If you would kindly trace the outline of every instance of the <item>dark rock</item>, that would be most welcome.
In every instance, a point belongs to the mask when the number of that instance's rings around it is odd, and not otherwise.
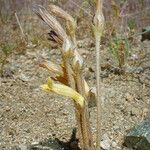
[[[141,40],[142,42],[146,40],[150,40],[150,26],[143,28],[142,31],[142,36]]]
[[[132,129],[131,130],[127,135],[125,138],[125,140],[124,145],[130,148],[132,148],[136,150],[150,150],[150,118],[147,118],[147,119],[137,125]]]

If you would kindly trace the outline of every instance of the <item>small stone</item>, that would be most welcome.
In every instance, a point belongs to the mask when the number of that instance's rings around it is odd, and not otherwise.
[[[12,109],[8,106],[6,106],[5,109],[6,111],[10,111]]]
[[[12,150],[21,150],[21,148],[17,145],[13,146],[12,145]],[[6,148],[4,147],[3,147],[4,149]]]
[[[148,118],[149,115],[150,117],[150,110],[148,108],[144,108],[142,111],[142,121],[144,118]]]
[[[135,73],[138,74],[142,73],[144,70],[142,67],[138,67],[137,69],[136,67]]]
[[[132,107],[131,105],[127,105],[125,109],[122,110],[123,114],[126,116],[131,115]]]
[[[3,76],[6,77],[13,78],[13,76],[14,72],[9,68],[6,68],[3,73]]]
[[[40,143],[37,141],[35,141],[30,144],[33,146],[38,145]]]
[[[133,61],[140,59],[139,58],[137,54],[132,54],[130,58],[129,59]]]
[[[36,47],[36,44],[34,44],[31,42],[29,42],[27,46],[27,48],[32,48]]]
[[[55,120],[55,124],[58,125],[60,125],[62,122],[60,118],[56,118]]]
[[[114,149],[115,148],[117,147],[117,143],[113,141],[111,145]]]
[[[134,100],[134,98],[131,94],[127,93],[125,96],[126,100],[130,102]]]
[[[20,145],[19,146],[20,150],[28,150],[28,149],[27,145],[23,144],[22,144]]]
[[[101,147],[105,150],[110,150],[110,144],[111,146],[110,141],[110,140],[107,134],[104,134],[102,138],[102,141],[100,143]]]
[[[133,107],[131,111],[131,115],[134,116],[138,116],[140,114],[140,110],[137,108]]]
[[[19,79],[25,82],[29,81],[29,76],[28,78],[25,74],[21,73],[19,76]]]
[[[109,141],[102,141],[101,143],[101,147],[105,150],[110,150],[110,143],[107,142]]]
[[[81,48],[79,50],[80,55],[84,56],[82,55],[88,55],[89,53],[89,51],[85,49]]]

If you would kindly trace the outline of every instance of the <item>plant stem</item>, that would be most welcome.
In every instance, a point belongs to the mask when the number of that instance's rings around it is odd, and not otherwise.
[[[87,102],[86,101],[85,107],[80,110],[79,109],[80,115],[80,123],[81,131],[83,139],[83,145],[82,150],[94,150],[93,140],[92,137],[90,125],[89,119],[89,115]]]
[[[101,64],[100,46],[101,36],[103,31],[104,25],[104,18],[102,10],[103,2],[103,0],[97,0],[96,3],[96,10],[95,15],[93,21],[94,33],[95,37],[96,51],[96,79],[97,95],[97,131],[96,146],[96,150],[101,150],[100,141],[101,143],[101,130],[102,114],[102,102],[101,98],[102,99],[101,83],[101,79],[100,75],[101,73],[101,69],[100,62]]]
[[[20,29],[22,37],[23,40],[26,41],[26,37],[24,33],[23,29],[19,20],[17,13],[15,13],[15,16]]]
[[[101,149],[100,145],[101,137],[101,129],[102,115],[101,96],[102,98],[101,93],[101,79],[100,75],[101,71],[100,63],[101,59],[100,54],[100,36],[96,35],[95,37],[96,43],[96,77],[97,93],[97,133],[96,150],[100,150]]]
[[[96,10],[101,12],[102,10],[102,8],[103,0],[97,0],[96,9]]]
[[[75,82],[73,77],[73,73],[69,62],[69,59],[64,56],[63,59],[64,65],[67,73],[68,83],[72,89],[75,89]]]
[[[76,81],[77,87],[77,91],[83,96],[84,96],[86,102],[84,108],[82,110],[78,110],[80,113],[79,119],[80,123],[81,131],[83,141],[83,145],[82,149],[85,150],[94,150],[94,148],[92,136],[90,124],[89,118],[88,103],[88,102],[85,95],[85,91],[84,82],[81,71],[80,69],[77,69],[75,73],[76,77],[75,79]]]
[[[72,73],[71,74],[72,70],[69,62],[69,58],[67,58],[63,55],[64,56],[63,59],[64,65],[66,69],[68,80],[68,84],[69,84],[71,88],[76,90],[76,88],[75,81],[74,81]],[[79,137],[81,148],[82,150],[84,146],[83,142],[82,129],[81,120],[80,122],[81,118],[80,116],[81,116],[78,109],[77,110],[77,106],[74,101],[75,110],[75,114],[78,128]]]

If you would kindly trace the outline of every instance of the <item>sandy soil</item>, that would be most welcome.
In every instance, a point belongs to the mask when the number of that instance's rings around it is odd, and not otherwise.
[[[0,149],[5,150],[22,150],[29,149],[46,150],[50,149],[55,150],[64,149],[59,146],[57,138],[61,141],[67,142],[70,138],[73,130],[76,126],[73,104],[70,99],[51,94],[46,93],[40,89],[40,85],[47,82],[46,81],[50,73],[44,69],[39,67],[38,64],[40,59],[52,60],[60,62],[60,52],[57,50],[49,50],[48,48],[40,47],[33,48],[29,47],[25,52],[25,54],[15,55],[8,59],[8,63],[5,68],[5,76],[0,78]],[[124,75],[120,75],[114,74],[112,68],[107,68],[103,69],[102,76],[103,86],[102,90],[103,96],[103,128],[102,126],[103,138],[107,138],[107,142],[110,146],[110,150],[122,150],[127,148],[122,147],[123,139],[129,129],[139,122],[143,120],[143,118],[148,116],[148,109],[150,105],[150,56],[148,50],[149,41],[144,43],[134,44],[130,50],[130,54],[127,67],[127,73]],[[84,74],[87,81],[91,87],[95,86],[95,74],[94,70],[95,66],[95,59],[94,46],[93,48],[89,41],[91,40],[87,39],[83,41],[79,41],[80,48],[79,50],[85,60]],[[95,140],[96,128],[96,107],[90,107],[90,119],[94,138]],[[107,50],[106,46],[102,46],[102,66],[108,63],[112,64],[112,61]],[[136,54],[136,59],[132,58]]]

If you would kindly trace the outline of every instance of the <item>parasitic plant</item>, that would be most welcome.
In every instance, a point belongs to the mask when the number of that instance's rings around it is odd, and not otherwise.
[[[57,43],[59,48],[60,48],[62,55],[62,59],[63,61],[61,65],[56,64],[49,61],[45,61],[39,65],[47,69],[55,75],[56,76],[49,78],[48,83],[41,86],[43,90],[56,93],[60,95],[67,96],[74,100],[74,104],[75,108],[76,116],[78,127],[79,136],[81,147],[81,149],[86,150],[94,150],[94,146],[92,136],[89,119],[88,104],[88,102],[89,96],[91,92],[89,87],[82,74],[83,60],[77,49],[76,38],[75,34],[76,28],[76,23],[73,18],[73,17],[60,8],[54,5],[49,5],[50,10],[51,14],[52,13],[56,16],[62,19],[66,22],[66,32],[60,24],[45,8],[41,6],[37,6],[34,10],[39,17],[49,26],[51,30],[49,34],[50,36],[50,40],[55,43]],[[55,83],[55,81],[57,81],[61,83],[59,84]]]
[[[80,144],[82,150],[93,150],[95,149],[93,141],[92,135],[89,118],[88,104],[91,99],[91,96],[96,95],[89,87],[87,83],[84,78],[82,71],[83,67],[83,60],[80,54],[79,54],[76,40],[76,36],[75,34],[77,25],[73,17],[59,7],[54,5],[50,5],[49,8],[50,14],[44,7],[37,5],[34,10],[37,15],[49,26],[51,30],[49,34],[50,38],[49,38],[51,42],[57,44],[62,54],[62,64],[60,65],[54,63],[50,61],[45,61],[39,65],[50,71],[54,76],[48,79],[48,83],[41,86],[43,90],[49,92],[53,92],[60,95],[69,97],[69,98],[73,99],[74,104],[75,108],[76,117],[78,128]],[[97,75],[97,145],[96,150],[100,150],[101,130],[101,108],[102,110],[101,103],[101,91],[100,86],[101,88],[100,71],[101,73],[100,64],[100,41],[104,25],[104,19],[102,11],[102,0],[96,0],[96,6],[97,6],[93,22],[93,29],[95,37],[96,45],[96,53],[97,59],[96,57],[97,63],[96,68],[97,72],[96,77]],[[66,24],[66,31],[64,29],[56,18],[52,16],[52,14],[64,20]],[[55,81],[60,82],[55,84]]]

